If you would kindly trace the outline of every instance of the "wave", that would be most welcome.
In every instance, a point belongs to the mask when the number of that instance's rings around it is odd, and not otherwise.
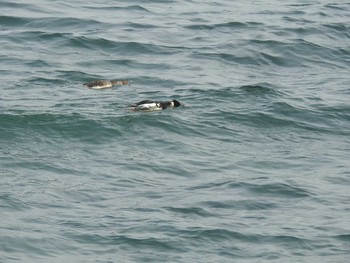
[[[20,17],[8,16],[0,15],[0,23],[2,26],[6,26],[6,28],[10,27],[14,27],[23,26],[31,22],[32,20],[29,18],[24,18]],[[4,30],[3,28],[2,30]]]
[[[193,110],[197,109],[197,129],[201,130],[205,127],[210,130],[217,130],[212,127],[212,123],[216,123],[217,127],[221,127],[221,136],[223,133],[224,129],[229,133],[234,130],[236,125],[243,124],[253,127],[271,129],[279,129],[284,132],[287,129],[297,130],[310,133],[346,135],[346,127],[349,120],[350,114],[349,108],[345,105],[334,106],[334,108],[325,106],[327,102],[311,98],[294,97],[293,93],[289,90],[281,88],[280,85],[274,85],[270,83],[259,83],[257,84],[245,85],[237,87],[231,87],[205,90],[201,89],[191,89],[186,91],[192,94],[188,100],[197,101],[205,100],[208,106],[203,110],[201,110],[193,104],[189,110]]]
[[[99,12],[102,11],[130,11],[134,12],[135,11],[148,14],[152,14],[154,12],[152,12],[148,9],[145,7],[141,5],[134,5],[118,6],[102,5],[104,6],[98,5],[84,5],[84,8],[93,10],[94,12],[99,11]]]
[[[287,3],[269,4],[226,1],[222,2],[170,0],[96,1],[33,1],[27,4],[6,0],[0,2],[1,43],[0,58],[2,65],[0,107],[0,177],[2,188],[0,197],[2,240],[0,262],[20,261],[28,256],[34,261],[50,261],[53,257],[70,261],[110,261],[120,251],[125,262],[189,262],[247,260],[254,261],[321,261],[326,258],[334,262],[344,261],[349,237],[344,231],[347,225],[348,146],[350,125],[349,86],[349,27],[346,21],[349,4],[330,3],[293,4]],[[183,107],[150,113],[129,111],[128,105],[145,99],[165,100],[176,99],[184,103]],[[86,89],[81,84],[99,78],[104,79],[132,79],[132,85],[103,90]]]
[[[119,129],[110,124],[108,120],[104,121],[92,116],[88,117],[77,113],[66,114],[62,113],[45,113],[29,114],[26,112],[21,111],[14,114],[1,114],[0,118],[2,126],[7,128],[1,131],[1,137],[4,138],[11,135],[15,135],[14,139],[19,137],[23,138],[33,136],[37,138],[42,137],[52,138],[53,140],[58,139],[64,139],[69,140],[76,139],[92,143],[96,142],[99,140],[108,140],[108,138],[115,136],[120,135]]]
[[[79,28],[84,27],[84,31],[85,30],[99,29],[101,26],[106,27],[112,26],[110,24],[102,22],[92,19],[88,19],[69,17],[45,17],[35,18],[12,16],[5,16],[1,15],[0,18],[0,22],[8,28],[17,28],[17,31],[38,31],[51,32],[52,34],[62,32],[75,32]]]
[[[232,22],[223,23],[213,24],[195,24],[184,26],[185,29],[196,30],[216,30],[222,28],[230,28],[234,29],[241,28],[245,28],[259,26],[263,25],[263,24],[255,22],[244,22],[246,23],[240,22],[236,22],[232,21]]]

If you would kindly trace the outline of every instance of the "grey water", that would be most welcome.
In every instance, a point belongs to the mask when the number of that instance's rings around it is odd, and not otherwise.
[[[75,0],[71,1],[17,0],[0,0],[0,262],[315,262],[350,262],[350,163],[350,2],[322,0],[211,1],[207,0]],[[145,99],[158,100],[179,100],[185,106],[152,113],[129,111],[128,105]],[[94,90],[83,87],[83,83],[97,79],[129,79],[133,84],[104,90]]]

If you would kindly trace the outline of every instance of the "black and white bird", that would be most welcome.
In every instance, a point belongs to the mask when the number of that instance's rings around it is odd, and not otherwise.
[[[163,110],[167,108],[173,108],[178,107],[182,105],[179,101],[175,100],[169,101],[157,101],[146,100],[133,104],[130,106],[132,111],[158,111]]]
[[[120,85],[127,85],[131,83],[131,81],[127,80],[97,80],[83,84],[85,86],[92,89],[101,89],[112,88],[113,86]]]

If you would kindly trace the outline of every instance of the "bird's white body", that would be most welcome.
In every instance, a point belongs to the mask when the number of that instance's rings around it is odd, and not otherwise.
[[[163,110],[167,108],[172,108],[177,107],[181,105],[178,101],[174,100],[173,101],[161,102],[146,100],[131,105],[131,109],[134,111],[158,111]]]

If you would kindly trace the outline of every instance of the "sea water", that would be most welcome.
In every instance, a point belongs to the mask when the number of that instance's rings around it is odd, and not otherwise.
[[[350,140],[350,5],[348,1],[311,0],[265,1],[153,0],[103,1],[93,0],[55,1],[33,0],[1,0],[0,5],[0,239],[0,262],[308,262],[350,262],[350,167],[349,162]],[[178,99],[184,106],[153,113],[131,112],[127,106],[145,99],[163,101]],[[82,84],[96,79],[129,79],[133,84],[105,90],[89,90]]]

